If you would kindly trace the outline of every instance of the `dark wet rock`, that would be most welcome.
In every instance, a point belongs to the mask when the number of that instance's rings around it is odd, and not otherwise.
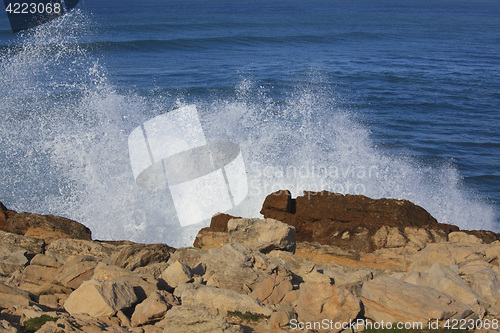
[[[305,192],[303,196],[292,199],[289,191],[279,191],[269,195],[264,202],[261,212],[265,218],[273,218],[295,227],[297,231],[297,241],[303,241],[314,242],[370,252],[374,251],[377,247],[372,238],[381,227],[394,227],[401,230],[402,246],[406,244],[407,240],[403,232],[406,227],[431,229],[446,234],[453,231],[459,231],[458,227],[439,223],[423,208],[414,204],[407,200],[383,199],[373,199],[360,195],[345,195],[327,192]]]

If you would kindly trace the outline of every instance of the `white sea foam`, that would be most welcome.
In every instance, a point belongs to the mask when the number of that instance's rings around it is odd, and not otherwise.
[[[1,187],[0,200],[13,209],[66,216],[81,222],[90,227],[96,239],[127,239],[143,242],[164,242],[174,246],[189,245],[199,229],[209,222],[180,229],[170,195],[167,191],[140,189],[134,182],[128,154],[127,139],[132,129],[155,116],[182,105],[185,96],[145,97],[117,92],[107,78],[106,69],[77,44],[87,19],[76,11],[70,21],[54,22],[32,34],[19,37],[18,46],[0,55],[0,175]],[[335,91],[317,75],[312,74],[309,80],[278,100],[272,92],[247,79],[242,79],[232,98],[195,100],[207,140],[235,142],[240,146],[245,162],[249,185],[249,197],[230,214],[245,216],[258,216],[264,198],[271,192],[281,189],[289,189],[295,197],[305,190],[327,190],[344,193],[362,194],[375,198],[387,197],[410,200],[422,206],[441,222],[455,224],[463,228],[494,229],[496,216],[493,209],[470,195],[462,186],[460,175],[452,165],[430,166],[402,156],[393,156],[374,146],[369,130],[359,121],[353,111],[337,107]],[[72,29],[68,35],[58,32],[61,26]]]

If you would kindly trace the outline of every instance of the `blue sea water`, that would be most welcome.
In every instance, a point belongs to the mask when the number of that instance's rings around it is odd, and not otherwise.
[[[424,207],[441,222],[455,224],[462,228],[500,230],[500,3],[496,0],[448,1],[288,0],[260,1],[193,0],[103,1],[81,0],[75,11],[37,29],[14,35],[10,31],[6,14],[0,14],[0,201],[12,209],[64,215],[89,225],[96,238],[125,239],[148,242],[165,241],[176,246],[189,244],[202,224],[187,228],[179,228],[168,192],[139,190],[133,181],[126,140],[132,130],[149,119],[183,105],[196,104],[207,137],[239,143],[244,157],[249,181],[248,200],[230,213],[257,217],[265,195],[284,187],[299,195],[305,190],[322,190],[410,200]]]

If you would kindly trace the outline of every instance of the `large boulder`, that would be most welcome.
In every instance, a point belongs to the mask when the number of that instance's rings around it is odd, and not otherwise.
[[[150,295],[148,298],[136,306],[133,314],[131,318],[131,322],[132,326],[138,326],[146,324],[150,324],[158,321],[162,319],[166,312],[175,305],[179,305],[178,300],[171,294],[167,292],[162,290],[158,290]]]
[[[94,257],[88,256],[77,256],[71,258],[65,262],[63,266],[59,267],[55,273],[54,282],[68,288],[76,289],[85,281],[91,279],[94,273],[95,268],[98,263]]]
[[[480,318],[484,315],[484,311],[483,305],[486,305],[486,301],[467,285],[467,283],[455,272],[450,268],[438,262],[437,262],[426,272],[415,272],[409,275],[404,281],[419,285],[428,286],[440,291],[455,298],[461,302],[471,307]]]
[[[355,297],[350,291],[342,287],[338,287],[325,283],[306,282],[300,285],[300,292],[296,309],[299,321],[304,322],[320,322],[325,319],[335,322],[346,323],[355,320],[361,309],[361,304],[359,298]]]
[[[412,270],[425,270],[433,266],[437,262],[447,266],[452,265],[457,265],[462,266],[474,261],[490,261],[494,258],[492,252],[488,257],[487,252],[490,247],[495,247],[495,244],[488,245],[484,244],[464,243],[436,243],[432,244],[428,244],[425,248],[414,255],[410,258],[412,263]]]
[[[62,217],[51,215],[44,215],[22,212],[24,213],[18,213],[11,217],[7,220],[9,231],[18,234],[40,239],[44,239],[47,243],[55,239],[64,238],[91,240],[91,232],[89,228],[78,222]]]
[[[259,250],[264,253],[267,253],[273,250],[282,250],[291,252],[295,252],[296,245],[295,240],[295,228],[274,219],[253,219],[241,218],[239,219],[232,219],[228,221],[227,228],[229,235],[229,242],[234,243],[240,243],[250,248]]]
[[[91,279],[85,282],[69,296],[64,305],[65,310],[73,316],[81,314],[88,315],[92,317],[107,316],[112,316],[119,311],[131,307],[138,299],[133,288],[129,283],[123,282],[115,282]]]
[[[212,313],[217,314],[226,315],[228,311],[238,311],[242,313],[251,312],[249,313],[260,314],[266,316],[270,316],[273,311],[269,306],[262,304],[255,296],[241,294],[232,290],[225,289],[202,285],[200,284],[192,284],[186,286],[174,294],[179,296],[183,305],[191,307],[200,307]]]
[[[470,307],[465,305],[453,297],[427,286],[419,286],[393,278],[382,276],[364,283],[361,291],[362,301],[365,311],[365,317],[378,322],[419,322],[425,325],[429,320],[466,319],[477,319],[479,318]]]
[[[493,270],[489,268],[484,268],[474,273],[473,278],[473,287],[476,292],[482,297],[488,301],[490,305],[493,309],[488,309],[500,316],[500,276]]]
[[[287,276],[287,270],[272,261],[260,252],[249,248],[241,244],[227,244],[219,248],[214,248],[207,251],[201,258],[201,262],[205,265],[206,269],[204,277],[208,285],[223,288],[230,289],[240,293],[249,293],[254,290],[257,284],[269,276],[274,275],[280,271]]]
[[[325,191],[321,192],[304,192],[303,196],[292,199],[289,191],[279,191],[269,195],[264,202],[261,212],[265,218],[273,218],[295,227],[297,231],[297,241],[316,242],[370,252],[382,247],[401,247],[407,245],[409,241],[404,232],[406,227],[430,229],[435,230],[445,235],[452,231],[458,231],[459,227],[438,223],[425,209],[406,200],[384,199],[373,199],[360,195],[344,195]],[[374,236],[381,227],[391,227],[386,236],[379,234],[375,243]],[[434,241],[431,234],[430,241]]]
[[[169,260],[171,254],[175,252],[175,249],[165,244],[133,244],[131,245],[126,245],[120,246],[120,250],[113,254],[109,260],[109,264],[132,270],[152,264],[166,262]]]
[[[128,270],[117,266],[107,264],[101,261],[95,268],[92,278],[94,279],[112,282],[125,282],[133,287],[134,291],[140,300],[144,300],[158,289],[158,283],[154,276],[148,275],[147,274],[141,275],[137,272]]]
[[[171,262],[169,267],[162,273],[161,277],[170,287],[176,288],[179,284],[188,282],[192,281],[193,276],[189,267],[185,264],[177,260]]]
[[[32,297],[30,293],[26,291],[8,286],[0,282],[0,308],[7,308],[17,306],[28,306],[34,304]]]
[[[270,276],[257,285],[255,290],[251,294],[259,299],[263,303],[269,305],[275,305],[280,303],[284,298],[288,292],[292,291],[293,287],[291,281],[285,277],[281,276]]]
[[[164,333],[244,333],[243,329],[239,326],[228,323],[223,317],[213,314],[205,310],[199,309],[196,307],[188,307],[183,305],[174,307],[166,312],[164,323],[165,326]]]

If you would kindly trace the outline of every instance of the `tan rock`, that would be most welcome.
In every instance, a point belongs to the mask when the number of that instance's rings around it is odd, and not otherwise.
[[[57,268],[61,267],[68,258],[67,256],[56,255],[38,254],[30,261],[31,266],[32,265],[37,265],[41,266]]]
[[[57,271],[54,278],[54,281],[59,284],[68,288],[76,289],[85,281],[91,279],[94,273],[94,270],[97,265],[97,262],[94,257],[88,256],[77,256],[70,259],[61,267]]]
[[[443,233],[442,239],[437,232],[434,237],[431,231],[424,229],[426,228],[404,227],[404,234],[408,240],[408,243],[414,247],[418,250],[423,249],[428,243],[434,242],[445,241],[447,236]]]
[[[435,263],[429,271],[429,286],[433,288],[441,291],[457,299],[467,305],[475,305],[480,303],[480,296],[472,290],[452,269],[439,263]],[[481,314],[477,313],[480,317]]]
[[[0,252],[0,276],[9,276],[13,273],[20,270],[24,269],[24,268],[28,262],[27,257],[26,258],[27,253],[24,249],[12,252]]]
[[[113,254],[109,260],[109,264],[128,269],[128,270],[132,270],[152,264],[166,262],[169,260],[170,256],[176,249],[172,248],[165,244],[133,244],[131,245],[121,246],[119,251]]]
[[[274,305],[280,303],[289,291],[290,292],[293,288],[293,287],[290,281],[287,277],[281,276],[272,276],[274,277],[269,277],[258,284],[255,290],[250,294],[261,301],[264,304],[270,305]]]
[[[30,283],[40,285],[47,283],[53,283],[55,275],[56,275],[57,269],[53,267],[42,266],[36,265],[28,265],[22,273],[22,279],[23,283]]]
[[[428,245],[422,250],[409,259],[411,259],[413,267],[425,267],[430,268],[434,263],[438,262],[446,266],[453,265],[463,265],[476,260],[485,260],[486,256],[485,252],[489,245],[482,244],[462,243],[433,243]]]
[[[456,243],[464,243],[483,244],[483,240],[473,235],[460,231],[455,231],[457,232],[451,232],[448,236],[448,238],[449,242]]]
[[[224,318],[206,311],[192,307],[187,307],[183,305],[174,307],[166,313],[164,324],[164,333],[244,333],[243,329],[239,326],[228,323]]]
[[[486,301],[470,288],[464,280],[454,271],[448,267],[437,262],[426,272],[415,272],[406,278],[405,281],[418,285],[428,286],[455,298],[464,304],[470,306],[478,316],[479,318],[483,317],[485,310],[482,305],[486,305]]]
[[[256,284],[279,271],[279,269],[285,270],[270,260],[263,254],[258,251],[250,249],[241,244],[227,244],[219,248],[214,248],[207,251],[201,258],[202,263],[206,265],[206,272],[204,277],[207,282],[207,285],[229,289],[239,292],[245,293],[249,293],[255,288]]]
[[[132,326],[131,321],[120,309],[119,312],[118,310],[116,316],[120,321],[120,325],[123,326],[129,327]]]
[[[353,267],[345,266],[337,264],[325,264],[318,266],[317,270],[322,271],[322,274],[330,278],[334,285],[338,286],[342,285],[346,285],[355,283],[364,282],[372,279],[376,275],[381,274],[382,271],[374,268],[360,266],[358,267]]]
[[[202,285],[191,285],[193,287],[184,289],[180,294],[181,301],[183,306],[196,307],[200,307],[215,314],[225,315],[229,311],[238,311],[242,313],[249,312],[269,316],[273,311],[270,307],[263,304],[254,296],[240,294],[232,290],[224,289]]]
[[[82,240],[78,239],[58,239],[51,242],[46,248],[46,254],[58,254],[75,256],[84,255],[90,256],[101,259],[108,258],[110,255],[118,250],[117,246],[95,241]]]
[[[61,298],[56,295],[48,295],[44,294],[46,295],[40,295],[39,298],[38,303],[42,305],[44,305],[53,309],[61,309],[60,302]]]
[[[296,232],[295,228],[289,225],[274,219],[253,219],[242,218],[238,219],[230,219],[227,225],[229,236],[229,242],[242,244],[250,248],[259,250],[265,254],[273,250],[279,250],[295,252],[296,244],[295,238]]]
[[[298,271],[302,265],[306,262],[310,262],[310,261],[300,256],[298,256],[286,251],[275,250],[268,253],[266,256],[278,265],[282,265],[292,271]]]
[[[299,321],[308,322],[322,321],[324,318],[335,322],[348,322],[355,319],[361,310],[360,300],[345,288],[333,286],[325,283],[318,283],[308,282],[300,285],[300,292],[296,309]]]
[[[214,248],[219,248],[228,243],[229,239],[229,234],[226,232],[219,232],[208,230],[204,228],[200,230],[195,239],[193,246],[198,248],[207,250]]]
[[[132,286],[125,282],[115,282],[99,280],[87,280],[76,290],[69,296],[64,305],[65,310],[72,315],[85,314],[93,317],[106,316],[112,316],[118,311],[128,308],[138,300]]]
[[[476,292],[482,297],[487,300],[493,309],[488,309],[492,312],[496,312],[497,315],[500,315],[500,280],[499,276],[496,272],[489,268],[484,268],[474,273],[473,278],[473,287]]]
[[[165,314],[171,307],[175,305],[180,305],[176,298],[171,294],[165,291],[159,290],[150,295],[146,300],[136,306],[133,314],[131,318],[131,322],[132,326],[138,326],[146,324],[150,324],[158,321],[162,319]]]
[[[306,262],[299,270],[296,274],[300,276],[304,282],[317,282],[329,284],[333,284],[333,282],[331,278],[318,269],[317,265],[312,262]]]
[[[148,275],[152,276],[156,279],[160,278],[163,271],[170,265],[166,262],[162,263],[158,263],[150,264],[146,266],[143,267],[139,267],[134,270],[134,273],[136,273],[142,276],[143,275]]]
[[[424,286],[419,286],[396,279],[381,276],[364,283],[361,292],[362,300],[365,310],[365,317],[378,322],[420,322],[425,325],[429,319],[436,319],[440,320],[453,319],[478,319],[478,316],[470,308],[454,298],[432,288]]]
[[[485,249],[485,255],[487,259],[491,262],[496,262],[497,267],[498,266],[500,265],[500,241],[496,241],[494,242],[489,244]]]
[[[28,306],[34,303],[31,298],[31,296],[29,292],[16,288],[11,287],[4,284],[0,283],[0,308],[8,308],[16,306]]]
[[[175,259],[166,270],[162,273],[161,277],[170,287],[176,288],[179,284],[188,282],[192,281],[193,276],[191,272],[189,267],[183,263]]]
[[[0,331],[4,333],[16,333],[18,332],[17,328],[13,327],[8,321],[4,320],[0,320]]]
[[[296,315],[293,308],[291,304],[287,302],[280,304],[276,310],[276,311],[272,313],[268,321],[268,325],[272,327],[282,327],[287,326],[290,322],[291,320],[296,318]]]
[[[36,239],[0,230],[0,253],[6,253],[13,252],[21,250],[27,251],[27,253],[34,254],[43,253],[44,240]]]
[[[193,247],[183,247],[178,249],[171,255],[170,260],[177,260],[185,264],[191,268],[196,267],[200,262],[203,255],[206,251],[199,248]]]
[[[96,266],[94,273],[93,279],[115,282],[125,282],[133,287],[136,294],[140,300],[144,300],[158,289],[157,282],[153,276],[142,276],[137,273],[117,266],[106,264],[102,262]]]

